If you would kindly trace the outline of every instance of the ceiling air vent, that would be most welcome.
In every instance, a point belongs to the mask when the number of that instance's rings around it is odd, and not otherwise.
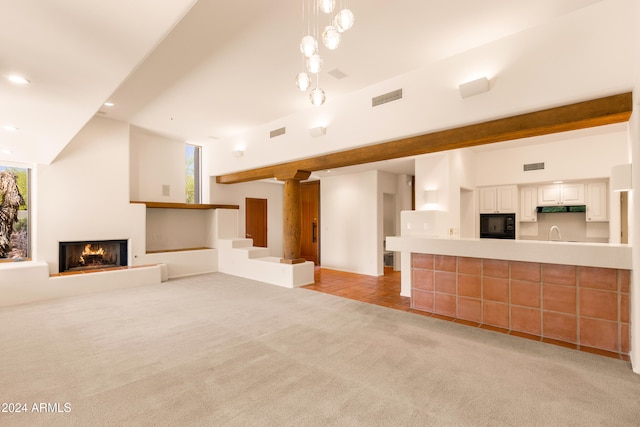
[[[342,71],[337,68],[334,69],[328,72],[328,74],[338,80],[339,80],[344,78],[348,76]]]
[[[281,128],[270,131],[270,138],[274,138],[281,135],[285,134],[286,130],[285,126]]]
[[[372,98],[372,107],[374,107],[387,103],[398,100],[403,98],[403,89],[399,89],[394,91]]]
[[[544,169],[544,162],[539,162],[541,163],[536,163],[524,164],[523,167],[523,171],[527,171],[540,170]]]

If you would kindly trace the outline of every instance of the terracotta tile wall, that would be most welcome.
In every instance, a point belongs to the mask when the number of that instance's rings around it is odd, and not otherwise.
[[[588,350],[611,352],[627,356],[629,352],[630,271],[626,270],[460,257],[424,254],[412,254],[412,294],[411,307],[415,309],[537,337],[544,341],[567,343],[570,347]]]

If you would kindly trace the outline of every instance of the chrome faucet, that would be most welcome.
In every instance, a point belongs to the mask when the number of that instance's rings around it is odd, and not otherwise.
[[[554,230],[557,231],[557,240],[561,240],[562,239],[560,230],[557,226],[553,225],[554,226],[551,226],[549,231],[548,240],[551,241],[552,239],[551,237]]]

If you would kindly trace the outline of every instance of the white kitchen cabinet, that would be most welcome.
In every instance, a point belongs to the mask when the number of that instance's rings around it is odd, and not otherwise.
[[[591,182],[586,184],[586,222],[604,222],[608,221],[608,186],[606,181],[599,181],[597,182]]]
[[[517,185],[509,185],[507,186],[501,186],[485,187],[479,188],[479,213],[515,213],[517,204]]]
[[[569,205],[578,205],[585,204],[584,184],[580,183],[576,183],[574,184],[561,184],[561,190],[562,204]]]
[[[538,192],[538,188],[534,186],[530,187],[522,187],[520,190],[520,210],[519,214],[518,221],[523,222],[536,222],[537,220]]]
[[[538,206],[571,205],[585,205],[585,192],[583,183],[567,183],[565,184],[555,184],[538,186]]]

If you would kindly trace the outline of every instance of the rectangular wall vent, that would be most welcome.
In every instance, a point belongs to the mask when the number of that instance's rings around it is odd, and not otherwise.
[[[270,138],[272,138],[285,134],[286,130],[287,129],[284,127],[270,131]]]
[[[403,89],[400,89],[372,98],[372,107],[374,107],[387,103],[398,100],[403,98]]]
[[[537,170],[541,170],[545,168],[544,163],[545,162],[539,162],[541,163],[536,163],[524,164],[523,167],[523,171],[530,171]]]

